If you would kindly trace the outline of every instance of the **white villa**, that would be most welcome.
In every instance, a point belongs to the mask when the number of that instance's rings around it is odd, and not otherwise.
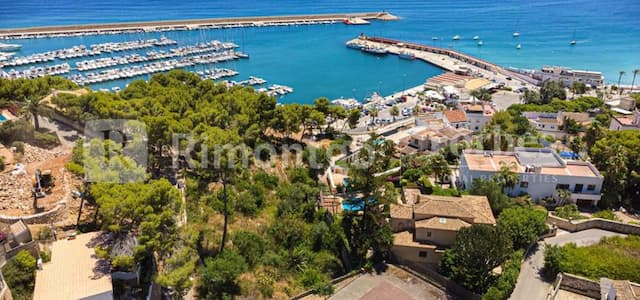
[[[507,190],[512,197],[525,193],[529,194],[532,200],[537,201],[550,197],[556,200],[556,204],[563,204],[555,192],[559,189],[565,189],[571,191],[570,202],[583,206],[595,206],[601,198],[601,192],[603,181],[603,177],[591,163],[582,161],[564,161],[553,149],[523,148],[515,148],[514,151],[505,152],[495,151],[465,150],[462,156],[457,184],[464,189],[470,189],[475,178],[488,179],[498,172],[502,166],[508,166],[511,170],[519,175],[519,181],[515,187]]]

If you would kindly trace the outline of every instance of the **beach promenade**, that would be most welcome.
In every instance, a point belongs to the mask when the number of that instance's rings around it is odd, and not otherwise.
[[[119,23],[93,24],[36,27],[0,29],[0,39],[44,38],[49,37],[81,35],[114,34],[136,32],[149,32],[224,28],[299,25],[332,23],[341,22],[349,18],[355,18],[365,20],[381,20],[385,21],[396,20],[396,16],[386,12],[365,12],[363,13],[348,13],[280,16],[267,16],[245,17],[198,19]]]

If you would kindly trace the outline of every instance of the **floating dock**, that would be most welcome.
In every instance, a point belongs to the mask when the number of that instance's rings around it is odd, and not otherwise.
[[[199,19],[140,22],[73,25],[5,29],[0,29],[0,39],[17,39],[74,36],[106,34],[167,31],[246,27],[276,26],[322,24],[341,23],[345,20],[352,18],[356,18],[364,20],[380,20],[384,21],[397,20],[396,16],[386,12],[367,12],[363,13],[349,13],[281,16],[269,16]]]

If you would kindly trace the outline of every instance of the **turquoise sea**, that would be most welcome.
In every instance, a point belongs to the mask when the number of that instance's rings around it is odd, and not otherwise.
[[[94,0],[28,0],[18,1],[0,0],[0,28],[87,23],[245,16],[377,11],[385,10],[403,18],[398,22],[374,22],[369,26],[322,25],[231,29],[164,33],[184,45],[214,39],[229,40],[241,45],[241,49],[251,55],[250,59],[218,65],[237,69],[241,73],[233,80],[242,80],[251,75],[262,77],[273,83],[292,86],[295,92],[282,98],[280,102],[309,102],[318,96],[363,98],[375,91],[387,94],[422,83],[426,78],[441,73],[439,69],[422,62],[402,60],[394,56],[378,57],[364,54],[345,47],[343,43],[363,32],[368,35],[382,36],[452,48],[507,66],[536,69],[544,65],[558,65],[603,72],[607,82],[617,82],[619,70],[627,71],[621,82],[631,84],[632,70],[640,67],[640,0],[598,1],[589,0],[491,1],[469,0],[452,1],[334,0],[249,1],[229,0],[225,1],[111,0],[102,1]],[[9,41],[24,44],[21,55],[82,44],[159,37],[160,33]],[[123,86],[126,82],[109,82],[94,88],[109,88],[116,85]],[[485,45],[479,48],[472,39],[477,34]],[[511,36],[514,29],[522,34],[517,40]],[[461,41],[452,42],[453,35],[461,35]],[[568,46],[571,39],[577,40],[577,46]],[[431,41],[433,36],[441,37],[439,42]],[[514,48],[519,42],[522,46],[521,51]]]

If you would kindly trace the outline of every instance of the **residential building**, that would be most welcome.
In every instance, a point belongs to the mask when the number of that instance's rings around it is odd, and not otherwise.
[[[409,265],[416,264],[435,268],[439,263],[444,250],[453,245],[457,233],[460,229],[476,224],[485,224],[494,225],[495,221],[488,200],[485,196],[474,196],[464,195],[460,197],[452,197],[428,195],[417,193],[405,193],[405,202],[412,205],[390,205],[390,225],[394,232],[394,242],[390,252],[398,262]],[[415,199],[406,199],[407,196]]]
[[[614,115],[612,117],[609,129],[617,131],[620,130],[640,130],[640,111],[635,110],[631,116],[618,116]]]
[[[449,123],[452,127],[457,128],[469,128],[469,126],[467,118],[465,111],[461,110],[448,110],[443,112],[445,121]]]
[[[491,151],[465,150],[462,156],[457,184],[464,189],[470,189],[474,179],[490,179],[504,166],[508,167],[513,172],[518,174],[519,182],[512,188],[507,189],[508,194],[512,196],[523,194],[529,194],[534,201],[540,201],[550,198],[555,200],[558,205],[564,204],[568,201],[583,206],[596,206],[601,197],[603,177],[591,163],[583,161],[564,161],[553,149],[523,148],[516,147],[513,152]],[[570,190],[571,194],[570,199],[563,199],[559,198],[556,191],[560,189]]]
[[[408,146],[415,148],[419,152],[430,151],[435,152],[446,147],[457,143],[464,140],[470,141],[472,132],[465,128],[442,127],[437,129],[425,129],[414,134],[408,137]]]
[[[522,115],[527,118],[532,127],[543,134],[549,134],[557,136],[558,134],[563,133],[565,123],[568,118],[583,126],[588,126],[592,120],[589,113],[567,112],[549,113],[543,112],[523,112]]]
[[[94,248],[96,244],[105,239],[99,232],[78,234],[73,240],[57,240],[51,246],[51,262],[44,264],[36,277],[33,299],[38,300],[63,299],[84,299],[101,300],[114,299],[110,268],[101,267],[110,263],[97,257]]]
[[[535,75],[543,81],[549,81],[547,80],[561,82],[566,87],[570,87],[575,82],[581,82],[592,87],[601,87],[604,83],[604,78],[601,72],[586,71],[580,70],[573,70],[565,67],[555,66],[545,66]]]
[[[0,224],[0,234],[4,234],[6,238],[0,241],[0,266],[4,265],[6,261],[14,257],[19,251],[24,250],[29,251],[36,258],[39,254],[39,247],[37,241],[33,240],[30,230],[22,220],[19,220],[9,225]]]
[[[460,104],[458,108],[461,110],[465,111],[466,116],[468,124],[468,129],[472,130],[475,132],[482,132],[487,124],[490,122],[495,112],[494,108],[491,104],[482,102],[483,103]]]

